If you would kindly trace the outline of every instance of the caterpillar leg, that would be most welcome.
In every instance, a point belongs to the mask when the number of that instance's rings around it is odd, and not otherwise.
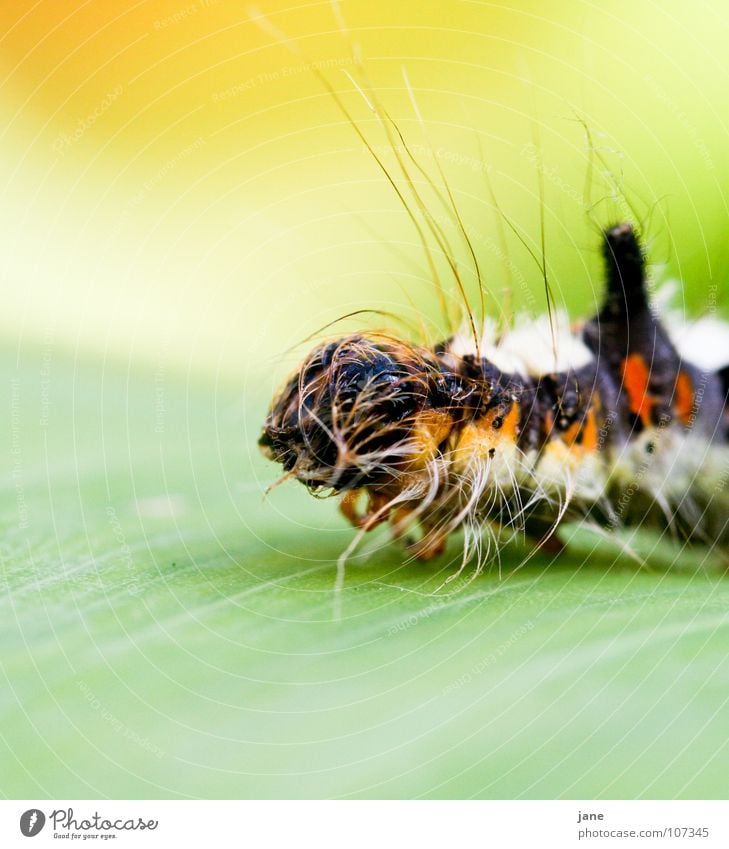
[[[413,542],[408,545],[408,552],[420,561],[429,561],[441,555],[445,550],[449,533],[447,528],[442,525],[432,525],[422,524],[423,530],[423,535],[420,540]]]
[[[553,532],[547,536],[544,536],[534,541],[535,546],[540,553],[551,556],[556,556],[562,554],[568,546]]]
[[[408,551],[419,560],[428,561],[442,554],[445,549],[449,532],[436,524],[420,524],[423,528],[423,536],[418,541],[408,541],[406,535],[413,522],[413,511],[405,507],[388,509],[390,499],[383,494],[360,490],[346,492],[340,501],[339,510],[353,527],[368,532],[389,520],[394,540],[404,540]],[[359,512],[357,505],[363,495],[367,497],[367,506],[364,513]]]
[[[392,536],[395,541],[400,541],[406,538],[406,533],[413,524],[414,520],[415,511],[406,507],[397,507],[390,513],[390,523]]]
[[[367,499],[367,510],[362,514],[357,511],[357,504],[364,491],[360,489],[346,492],[341,499],[339,507],[340,511],[353,527],[369,531],[388,520],[391,511],[387,507],[390,500],[387,496],[369,491],[365,491]]]

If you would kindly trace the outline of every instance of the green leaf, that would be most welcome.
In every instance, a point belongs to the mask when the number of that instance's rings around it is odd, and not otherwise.
[[[683,552],[664,542],[653,570],[641,570],[616,547],[580,532],[569,551],[555,559],[539,553],[518,569],[525,551],[511,548],[495,568],[469,582],[442,583],[457,570],[457,540],[436,564],[411,563],[383,534],[372,536],[347,568],[340,621],[333,620],[335,563],[352,536],[331,502],[318,502],[291,482],[262,497],[278,471],[259,457],[255,442],[268,400],[254,389],[242,398],[237,387],[55,356],[51,362],[25,352],[19,360],[8,353],[4,374],[12,405],[4,425],[10,460],[3,479],[0,741],[0,793],[15,798],[162,797],[720,797],[729,793],[727,770],[729,586],[703,552]]]

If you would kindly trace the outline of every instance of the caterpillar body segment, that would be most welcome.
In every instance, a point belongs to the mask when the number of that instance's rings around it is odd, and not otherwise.
[[[495,552],[503,537],[522,532],[543,543],[563,520],[589,517],[604,527],[645,524],[665,528],[685,539],[725,545],[727,541],[729,438],[729,327],[711,317],[691,327],[665,325],[652,309],[647,294],[643,252],[633,228],[623,223],[604,231],[606,291],[600,312],[580,327],[572,327],[560,312],[533,322],[520,321],[500,336],[488,320],[477,346],[472,333],[462,332],[431,349],[385,334],[359,333],[317,347],[273,402],[259,443],[266,454],[313,491],[342,495],[342,511],[352,524],[366,531],[388,520],[396,537],[406,537],[417,525],[421,533],[413,552],[425,560],[441,553],[451,532],[463,530],[464,562],[474,557],[480,565]]]

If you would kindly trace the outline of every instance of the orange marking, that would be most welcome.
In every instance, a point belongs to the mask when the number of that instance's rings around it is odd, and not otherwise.
[[[544,417],[544,432],[547,439],[551,438],[554,428],[554,419],[551,411],[547,410]]]
[[[452,448],[453,454],[457,467],[467,466],[471,459],[479,459],[484,460],[488,457],[493,457],[495,449],[499,446],[508,443],[514,444],[517,440],[519,432],[520,409],[518,403],[513,402],[507,414],[502,417],[498,409],[491,410],[478,419],[465,425],[457,434],[457,442]],[[494,423],[497,418],[503,419],[499,427],[494,427]]]
[[[582,446],[586,452],[592,452],[597,450],[599,442],[597,425],[594,410],[591,408],[587,413],[583,428],[583,435]]]
[[[496,409],[489,412],[480,419],[478,423],[479,427],[491,433],[495,441],[500,441],[504,439],[511,441],[516,441],[519,431],[520,409],[518,403],[513,402],[509,412],[503,417],[503,421],[499,429],[494,429],[493,424],[496,418],[500,415]]]
[[[692,381],[687,373],[682,371],[678,375],[676,383],[675,400],[675,409],[680,421],[684,424],[689,424],[694,405],[694,397]]]
[[[518,436],[520,416],[520,409],[518,403],[514,402],[509,412],[505,418],[502,430],[504,437],[516,442]]]
[[[571,450],[576,451],[581,454],[591,452],[596,450],[598,443],[598,433],[593,409],[589,409],[582,420],[575,421],[560,437],[561,441],[565,443]],[[580,443],[576,442],[581,435],[582,439]]]
[[[644,358],[639,354],[630,354],[623,362],[623,384],[628,397],[628,401],[631,412],[638,416],[646,427],[651,425],[651,413],[656,404],[658,399],[649,393],[650,372]]]
[[[570,447],[574,446],[581,428],[581,421],[575,421],[560,437],[563,442]]]

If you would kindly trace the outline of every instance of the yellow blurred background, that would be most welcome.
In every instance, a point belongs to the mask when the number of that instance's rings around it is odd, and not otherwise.
[[[592,310],[601,284],[595,227],[635,213],[644,227],[658,276],[681,276],[694,312],[707,306],[714,285],[726,293],[728,91],[727,28],[723,4],[536,2],[344,0],[336,7],[329,2],[199,0],[64,2],[17,0],[0,11],[2,215],[4,299],[0,327],[4,339],[29,345],[52,339],[57,346],[153,363],[163,357],[176,368],[225,377],[285,371],[297,356],[282,353],[324,324],[351,310],[378,307],[437,320],[437,308],[417,234],[394,191],[311,67],[325,75],[390,171],[397,172],[397,162],[381,126],[349,79],[359,73],[352,55],[361,52],[372,91],[395,120],[411,150],[435,179],[442,167],[475,247],[496,314],[503,309],[510,278],[518,283],[515,301],[541,307],[541,270],[504,222],[505,215],[530,246],[539,250],[539,166],[542,162],[547,266],[557,296],[576,315]],[[442,219],[474,295],[467,251],[443,208],[426,188],[429,208]],[[409,79],[427,131],[417,119],[402,69]],[[503,214],[495,213],[489,185]]]

